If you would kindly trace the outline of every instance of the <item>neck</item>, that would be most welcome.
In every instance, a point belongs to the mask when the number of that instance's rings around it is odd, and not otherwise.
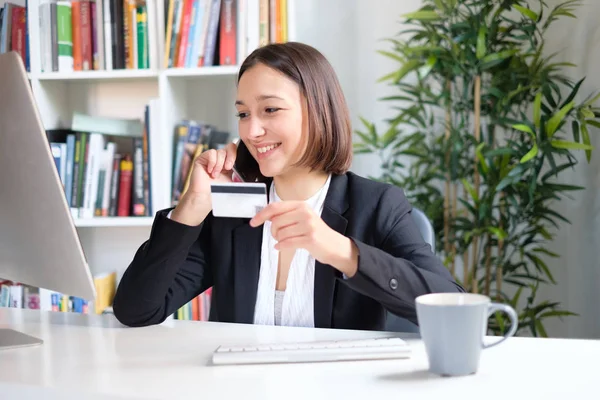
[[[310,172],[306,171],[294,171],[286,174],[274,177],[273,179],[278,197],[284,201],[303,201],[308,199],[314,195],[325,183],[328,177],[328,174],[322,171],[314,171]]]

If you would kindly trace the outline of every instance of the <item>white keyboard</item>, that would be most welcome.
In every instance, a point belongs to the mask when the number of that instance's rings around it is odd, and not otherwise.
[[[410,357],[410,348],[406,342],[399,338],[374,338],[372,339],[349,339],[333,341],[301,342],[294,343],[264,344],[252,346],[220,346],[213,354],[213,363],[217,365],[232,364],[290,363],[305,362],[312,362],[356,360],[397,359]]]

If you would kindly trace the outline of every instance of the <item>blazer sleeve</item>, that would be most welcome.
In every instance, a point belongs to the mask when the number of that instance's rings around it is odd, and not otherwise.
[[[394,314],[408,318],[416,323],[416,297],[433,292],[464,292],[463,288],[456,283],[437,255],[433,253],[429,244],[424,241],[411,214],[411,206],[400,188],[391,185],[384,193],[381,198],[375,214],[374,226],[378,243],[372,246],[350,236],[358,249],[358,269],[354,276],[343,280],[357,291],[376,300]]]
[[[125,325],[138,327],[161,323],[171,314],[212,285],[212,273],[209,267],[210,249],[210,223],[208,217],[201,225],[192,227],[175,221],[168,218],[169,209],[158,212],[154,221],[149,239],[140,246],[121,279],[113,301],[114,316]]]

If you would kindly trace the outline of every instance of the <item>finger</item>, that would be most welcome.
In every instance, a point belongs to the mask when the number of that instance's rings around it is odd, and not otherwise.
[[[217,154],[216,150],[212,149],[207,151],[205,157],[207,160],[207,172],[212,175],[212,172],[217,162]]]
[[[283,227],[277,231],[277,233],[272,235],[276,241],[280,242],[290,238],[301,236],[305,236],[307,232],[307,228],[306,224],[300,223],[296,223]]]
[[[265,222],[265,221],[270,220],[276,216],[286,212],[288,212],[301,206],[303,206],[303,202],[282,201],[280,202],[272,203],[268,205],[256,214],[250,221],[250,225],[254,227],[259,226]]]
[[[275,244],[274,248],[278,251],[289,249],[293,249],[306,248],[306,238],[303,236],[296,236],[294,237],[290,237],[286,239]]]
[[[301,223],[303,218],[299,218],[299,214],[293,210],[289,211],[289,212],[277,215],[271,219],[272,224],[271,227],[271,232],[273,237],[277,238],[278,233],[280,230],[292,225]]]
[[[214,178],[218,177],[221,172],[223,168],[226,156],[226,151],[221,149],[217,151],[217,159],[214,170],[213,170],[212,174],[213,178]]]
[[[226,147],[225,149],[226,153],[226,157],[225,168],[229,170],[232,169],[236,159],[237,153],[237,145],[234,143],[229,143]]]

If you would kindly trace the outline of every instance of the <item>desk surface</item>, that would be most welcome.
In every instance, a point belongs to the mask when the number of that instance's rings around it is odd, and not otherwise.
[[[244,366],[212,366],[209,360],[214,349],[222,345],[383,336],[394,335],[389,333],[277,327],[183,321],[169,321],[161,325],[142,328],[128,328],[121,325],[111,316],[95,316],[0,308],[0,328],[11,328],[43,339],[45,343],[40,346],[0,351],[0,394],[15,394],[4,398],[80,399],[113,398],[173,399],[182,398],[224,399],[246,399],[251,398],[286,400],[292,398],[311,399],[414,399],[485,398],[544,399],[595,398],[598,392],[598,372],[597,363],[600,358],[600,341],[551,339],[513,338],[496,347],[483,351],[479,372],[475,375],[457,378],[442,378],[428,373],[424,348],[419,340],[408,340],[413,349],[413,358],[405,360],[342,362],[315,364],[260,365]]]

